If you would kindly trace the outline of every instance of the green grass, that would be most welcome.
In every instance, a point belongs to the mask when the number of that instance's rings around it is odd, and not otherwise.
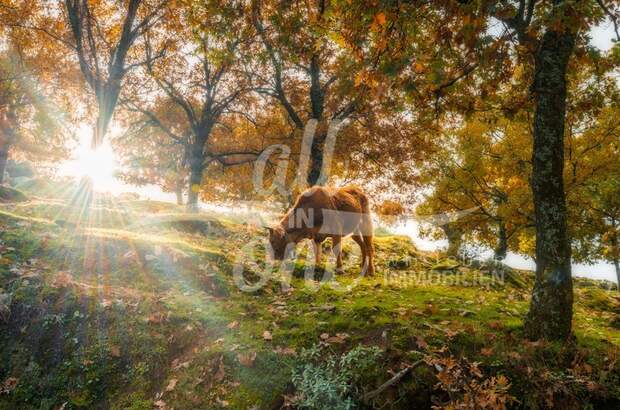
[[[580,404],[609,407],[618,404],[620,333],[614,325],[619,313],[618,293],[577,283],[574,325],[576,340],[570,347],[525,341],[522,334],[522,320],[528,308],[532,273],[506,270],[503,283],[493,276],[493,265],[448,262],[441,254],[420,252],[406,237],[385,234],[376,238],[377,276],[358,279],[357,248],[347,239],[345,273],[329,285],[303,279],[303,258],[297,263],[295,276],[286,289],[275,276],[254,294],[238,290],[232,272],[241,248],[263,231],[209,213],[194,219],[173,205],[148,201],[95,201],[86,215],[84,207],[64,201],[40,199],[26,204],[5,204],[0,207],[0,382],[5,393],[0,396],[0,408],[120,408],[144,409],[165,403],[176,408],[271,408],[296,395],[290,380],[294,370],[310,366],[300,355],[302,349],[320,345],[335,359],[359,345],[379,347],[383,360],[351,390],[360,393],[377,387],[403,366],[424,357],[430,362],[452,360],[463,375],[468,363],[479,362],[480,384],[502,374],[509,379],[508,394],[519,399],[515,407]],[[438,365],[424,365],[407,378],[375,399],[374,405],[390,408],[430,407],[432,398],[445,402],[462,400],[470,380],[459,380],[449,393],[438,385]],[[256,278],[255,267],[245,271]]]

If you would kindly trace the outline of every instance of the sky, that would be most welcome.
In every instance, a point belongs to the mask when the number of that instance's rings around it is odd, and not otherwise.
[[[389,228],[393,233],[409,236],[417,247],[421,250],[430,251],[447,247],[447,240],[433,240],[419,235],[419,223],[413,219]],[[616,282],[615,267],[610,263],[601,263],[591,264],[593,265],[577,264],[573,264],[572,267],[573,276],[585,277],[593,279],[606,280]],[[535,262],[531,259],[515,253],[509,252],[506,258],[503,262],[514,269],[535,270]],[[493,252],[489,250],[481,253],[478,257],[482,259],[492,258]]]

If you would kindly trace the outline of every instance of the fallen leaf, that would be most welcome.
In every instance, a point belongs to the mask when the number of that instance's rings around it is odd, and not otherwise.
[[[256,359],[257,353],[255,352],[249,352],[247,353],[241,353],[237,354],[237,357],[241,365],[247,367],[251,367],[253,366]]]
[[[169,392],[174,390],[177,384],[178,380],[173,378],[173,379],[170,380],[166,388],[166,391]]]
[[[482,348],[480,352],[482,355],[488,357],[492,355],[493,353],[493,348]]]
[[[283,348],[278,346],[272,351],[275,353],[281,354],[284,355],[296,355],[296,353],[295,349],[288,347]]]
[[[267,341],[271,341],[273,337],[272,336],[271,332],[270,332],[266,330],[266,331],[263,332],[263,339]]]
[[[416,336],[416,342],[417,346],[421,349],[427,349],[428,347],[428,343],[421,337],[420,336]]]
[[[498,321],[494,321],[489,323],[489,327],[493,329],[502,329],[504,326],[502,322]]]
[[[429,315],[433,315],[437,313],[437,307],[432,304],[428,303],[424,311],[425,313]]]
[[[114,345],[110,347],[110,352],[113,357],[120,357],[121,355],[120,348],[117,346]]]
[[[320,335],[320,339],[325,340],[326,340],[330,337],[328,333],[323,333]]]
[[[446,336],[450,339],[463,332],[462,331],[462,330],[457,329],[455,330],[449,329],[445,329],[445,332]]]
[[[220,356],[219,360],[219,364],[216,372],[214,376],[214,379],[218,382],[222,381],[225,377],[225,370],[222,356]]]
[[[7,394],[5,393],[10,393],[17,385],[19,381],[20,380],[14,377],[8,377],[8,378],[4,380],[0,386],[0,393]]]
[[[480,364],[477,362],[475,362],[470,364],[470,370],[472,374],[480,378],[484,377],[478,366]]]
[[[72,276],[70,273],[63,271],[59,271],[54,277],[53,281],[52,282],[52,286],[56,288],[66,287],[72,284],[73,280]]]
[[[238,321],[234,321],[230,323],[227,326],[228,329],[235,329],[239,327],[239,323]]]
[[[327,344],[328,343],[330,343],[341,344],[345,342],[345,340],[340,338],[336,336],[333,336],[326,339]]]
[[[157,312],[153,313],[146,319],[147,323],[160,324],[164,319],[164,314],[160,312]]]

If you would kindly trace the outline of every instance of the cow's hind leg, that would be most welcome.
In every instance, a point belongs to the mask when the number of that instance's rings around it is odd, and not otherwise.
[[[315,267],[319,266],[321,264],[322,254],[322,243],[316,240],[312,240],[313,245],[313,249],[315,258]]]
[[[362,236],[358,233],[357,233],[352,236],[352,239],[359,245],[361,252],[361,266],[362,270],[363,270],[366,264],[367,253],[366,250],[366,245]]]
[[[373,227],[371,218],[369,214],[364,214],[362,218],[362,222],[360,228],[365,246],[366,250],[366,255],[368,260],[366,273],[371,276],[375,274],[374,261],[373,233]]]
[[[373,240],[373,236],[364,236],[363,238],[365,243],[368,262],[368,267],[367,271],[368,275],[372,276],[375,274],[374,261],[374,253]]]
[[[342,237],[340,236],[333,236],[332,239],[333,246],[332,250],[336,259],[336,272],[338,273],[342,273],[343,271],[342,252]]]

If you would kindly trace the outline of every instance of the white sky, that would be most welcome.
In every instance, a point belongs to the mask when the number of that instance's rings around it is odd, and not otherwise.
[[[613,25],[610,20],[608,20],[600,25],[594,28],[590,31],[591,43],[602,51],[606,51],[610,49],[613,45],[612,40],[615,36]]]

